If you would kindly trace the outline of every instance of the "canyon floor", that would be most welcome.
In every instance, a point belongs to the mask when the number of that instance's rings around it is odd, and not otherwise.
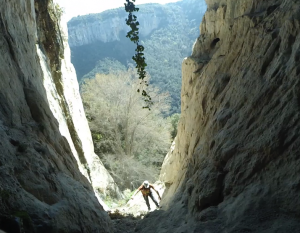
[[[113,212],[109,214],[111,218],[113,223],[114,233],[129,233],[144,232],[143,229],[143,225],[142,220],[145,219],[153,219],[153,221],[150,221],[153,226],[157,225],[157,222],[155,221],[163,211],[163,210],[156,209],[152,209],[150,212],[137,210],[137,214],[136,215],[132,214],[129,214],[125,212]],[[160,232],[164,232],[164,228],[163,230],[162,228]],[[147,227],[149,227],[149,221],[146,222],[148,222]]]
[[[123,206],[112,209],[108,211],[109,215],[113,222],[114,230],[115,233],[127,233],[138,232],[142,231],[142,224],[138,223],[145,218],[157,218],[158,216],[163,210],[157,208],[150,197],[149,200],[151,211],[147,211],[147,206],[143,198],[141,193],[139,191],[134,198],[130,200]],[[160,182],[156,182],[154,185],[162,197],[164,190],[164,185]],[[158,201],[159,200],[155,192],[154,193]],[[154,226],[156,224],[154,220],[153,222]]]
[[[114,232],[117,233],[129,233],[136,232],[136,227],[139,221],[145,217],[148,217],[148,214],[150,214],[150,213],[142,213],[138,216],[130,215],[121,212],[117,214],[116,213],[110,214],[110,216],[113,222]],[[156,213],[151,213],[151,214],[155,214]]]

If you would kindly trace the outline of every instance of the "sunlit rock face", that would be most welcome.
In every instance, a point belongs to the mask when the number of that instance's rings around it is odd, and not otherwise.
[[[100,41],[105,43],[115,41],[119,41],[122,36],[123,38],[127,31],[129,31],[129,26],[126,25],[125,20],[128,16],[123,7],[104,12],[100,14],[92,14],[74,18],[68,23],[69,39],[69,43],[71,47],[81,46],[84,45],[91,44],[95,42]],[[137,13],[138,18],[141,18],[139,27],[140,35],[145,37],[149,35],[154,29],[158,28],[159,25],[164,18],[161,11],[158,6],[158,12],[152,9],[147,12],[143,11],[143,13]]]
[[[300,117],[300,68],[299,64],[300,56],[300,2],[287,0],[264,1],[260,0],[226,1],[207,0],[208,8],[200,27],[201,34],[194,44],[192,56],[184,60],[182,65],[183,81],[181,96],[182,114],[175,145],[166,157],[161,172],[161,178],[167,186],[163,199],[164,205],[168,212],[159,216],[160,221],[154,218],[143,221],[144,226],[149,221],[159,222],[155,228],[162,229],[173,222],[173,232],[298,232],[300,228],[298,217],[300,213],[299,197],[300,177]]]
[[[67,35],[59,31],[63,26],[59,24],[59,18],[58,9],[51,0],[37,1],[5,0],[0,10],[0,48],[1,52],[0,61],[0,172],[0,229],[10,232],[16,232],[11,229],[12,225],[3,220],[11,216],[21,222],[28,232],[111,232],[111,225],[108,216],[101,205],[99,196],[108,194],[118,196],[119,192],[112,179],[94,152],[93,144],[81,101],[78,85],[74,69],[70,62],[70,53],[67,42]]]
[[[119,8],[108,10],[101,13],[85,15],[72,18],[68,23],[69,39],[70,48],[91,44],[95,42],[102,42],[104,43],[122,40],[130,29],[130,27],[125,23],[125,19],[129,17],[123,6]],[[134,13],[137,17],[139,32],[139,36],[144,39],[157,29],[171,23],[170,21],[175,20],[171,16],[174,9],[171,6],[176,8],[176,13],[175,17],[183,19],[183,15],[184,15],[191,20],[195,20],[198,18],[194,14],[194,10],[203,10],[203,6],[204,0],[184,0],[164,5],[156,4],[147,4],[137,5],[139,11]],[[191,5],[194,7],[187,10],[186,7],[188,7]],[[198,14],[202,16],[203,11]],[[186,33],[191,33],[188,29]]]

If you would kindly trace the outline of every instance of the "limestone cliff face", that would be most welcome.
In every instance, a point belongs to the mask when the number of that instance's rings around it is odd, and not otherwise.
[[[163,214],[156,219],[145,220],[143,224],[147,226],[147,221],[156,221],[161,223],[156,226],[162,229],[169,224],[174,224],[175,232],[298,232],[300,228],[299,220],[300,208],[299,190],[300,186],[300,68],[299,64],[300,54],[300,2],[287,0],[265,1],[261,0],[225,1],[207,0],[208,8],[201,24],[201,34],[195,43],[191,57],[185,59],[182,64],[183,82],[181,95],[182,101],[182,114],[174,147],[167,156],[162,169],[161,176],[167,187],[163,201],[168,210],[167,214]],[[187,216],[192,216],[192,220]]]
[[[121,36],[124,36],[127,31],[128,31],[128,27],[125,22],[126,17],[127,17],[123,7],[118,9],[110,10],[109,12],[105,12],[101,14],[95,14],[87,15],[82,17],[74,18],[68,23],[69,37],[69,42],[71,47],[81,46],[84,45],[91,44],[97,41],[100,41],[105,43],[115,41],[119,41]],[[138,17],[143,19],[140,25],[140,32],[142,36],[146,36],[150,34],[154,29],[158,28],[163,16],[159,14],[160,12],[151,11],[138,14]]]
[[[70,47],[74,47],[91,44],[95,42],[105,42],[103,43],[122,40],[129,29],[128,25],[126,25],[125,20],[128,16],[123,7],[115,9],[108,10],[101,13],[85,15],[72,18],[68,23],[69,39]],[[147,4],[137,5],[139,11],[134,14],[138,17],[139,25],[139,34],[142,39],[148,36],[154,31],[164,25],[172,23],[171,21],[175,21],[173,17],[178,18],[183,18],[184,15],[191,20],[197,21],[198,17],[194,13],[194,11],[198,10],[198,15],[202,16],[203,11],[205,11],[204,0],[184,0],[164,5],[156,4]],[[193,22],[191,22],[189,29],[193,28]],[[185,33],[190,34],[189,30]],[[203,10],[200,13],[199,10]]]
[[[0,78],[0,186],[0,228],[9,232],[17,232],[18,225],[14,217],[25,226],[27,232],[111,232],[110,220],[100,204],[99,195],[105,195],[108,191],[112,195],[118,195],[118,191],[112,179],[94,152],[91,136],[80,98],[78,85],[74,69],[70,62],[70,53],[67,42],[67,35],[60,32],[58,8],[53,4],[52,0],[37,1],[5,0],[0,10]]]

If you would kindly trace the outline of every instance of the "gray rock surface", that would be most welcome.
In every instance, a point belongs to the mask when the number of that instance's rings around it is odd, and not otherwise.
[[[100,13],[85,15],[72,18],[68,23],[69,42],[70,48],[91,44],[95,42],[102,42],[104,43],[122,40],[130,29],[125,20],[128,16],[128,14],[122,6],[120,8],[108,10]],[[185,0],[162,5],[152,3],[139,5],[135,6],[140,10],[134,13],[137,17],[139,24],[139,34],[141,41],[148,37],[157,29],[169,24],[171,24],[174,18],[184,19],[183,14],[191,21],[190,24],[195,24],[195,21],[202,16],[206,8],[204,0],[196,1],[198,0]],[[186,31],[187,35],[191,33],[190,31],[193,27]],[[198,15],[193,14],[198,9]],[[193,9],[190,8],[192,4]],[[140,4],[137,1],[136,4]],[[200,13],[199,10],[203,10]]]
[[[208,232],[258,232],[262,233],[281,232],[299,232],[300,200],[299,196],[300,178],[300,136],[300,82],[299,78],[300,42],[300,2],[289,0],[261,0],[225,1],[207,0],[208,8],[201,26],[201,34],[195,43],[192,56],[183,61],[182,114],[177,137],[162,167],[161,180],[167,185],[162,201],[163,209],[149,214],[137,224],[135,232]],[[96,197],[93,187],[104,193],[112,180],[104,181],[96,179],[101,162],[94,156],[88,129],[74,76],[64,74],[73,72],[68,60],[68,49],[63,44],[64,36],[58,33],[59,24],[53,13],[52,1],[38,1],[4,0],[0,13],[0,77],[0,228],[8,232],[12,231],[6,220],[11,218],[29,232],[113,232],[113,226]],[[115,190],[113,184],[110,189]]]
[[[225,1],[207,0],[208,8],[201,25],[201,35],[195,42],[192,56],[184,60],[182,65],[183,79],[181,106],[182,114],[174,147],[170,151],[166,158],[161,171],[161,180],[165,182],[166,188],[162,202],[164,208],[160,214],[152,215],[138,224],[136,232],[277,232],[300,232],[299,188],[300,176],[300,104],[299,100],[300,86],[299,72],[300,30],[300,2],[287,0],[274,1],[250,0],[239,1],[229,0]]]
[[[119,41],[121,36],[125,35],[129,29],[125,22],[127,15],[123,7],[116,9],[107,11],[101,14],[92,14],[71,19],[68,24],[69,37],[69,41],[70,47],[82,46],[83,45],[92,44],[93,42],[100,41],[105,43],[115,41]],[[145,37],[149,35],[154,29],[158,28],[159,25],[164,18],[160,11],[158,12],[152,10],[147,12],[137,13],[138,18],[141,18],[139,27],[140,29],[140,35]]]
[[[120,195],[117,187],[99,159],[95,154],[90,133],[79,93],[79,89],[74,69],[70,62],[70,53],[67,42],[67,35],[59,30],[63,28],[56,13],[57,9],[51,0],[39,1],[5,0],[1,2],[0,17],[0,139],[0,229],[10,232],[14,232],[5,219],[15,219],[20,225],[24,225],[26,232],[111,232],[112,228],[110,220],[101,203],[100,195]]]

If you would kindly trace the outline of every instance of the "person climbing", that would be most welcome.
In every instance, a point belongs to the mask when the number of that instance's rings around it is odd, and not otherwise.
[[[138,188],[132,196],[131,199],[133,200],[134,197],[140,190],[146,203],[149,211],[151,210],[149,200],[149,196],[158,208],[160,208],[160,206],[155,197],[151,189],[153,189],[157,194],[159,198],[160,201],[161,199],[159,192],[154,188],[155,187],[151,184],[149,184],[149,181],[145,180],[142,185]]]

